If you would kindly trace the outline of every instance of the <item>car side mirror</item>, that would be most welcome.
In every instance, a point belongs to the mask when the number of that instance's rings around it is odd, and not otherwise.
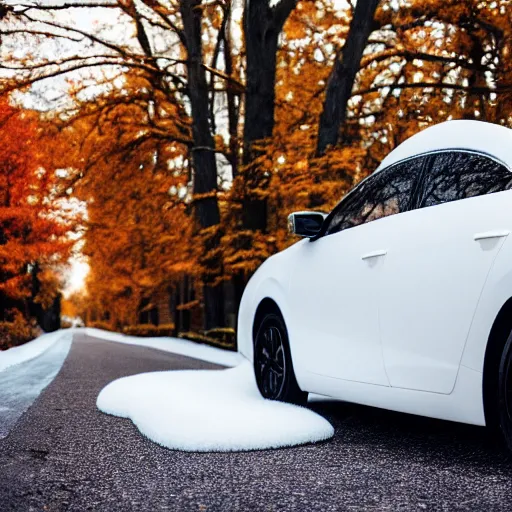
[[[290,233],[298,236],[310,238],[315,237],[321,230],[324,220],[328,215],[320,212],[304,211],[291,213],[288,217],[288,228]]]

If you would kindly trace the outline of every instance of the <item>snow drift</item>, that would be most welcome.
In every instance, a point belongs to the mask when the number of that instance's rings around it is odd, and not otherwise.
[[[0,353],[0,439],[5,438],[24,412],[28,409],[41,393],[53,380],[60,370],[68,354],[72,341],[72,333],[68,331],[57,331],[56,333],[46,334],[27,344]]]
[[[259,393],[254,378],[251,364],[246,361],[237,367],[226,370],[189,370],[146,373],[119,379],[106,386],[100,393],[97,400],[97,407],[104,413],[131,419],[141,433],[153,441],[167,448],[188,451],[240,451],[276,448],[326,440],[334,435],[334,429],[326,420],[309,409],[279,402],[264,400]]]
[[[77,329],[78,333],[82,331],[88,336],[118,343],[130,344],[152,348],[201,360],[229,367],[234,367],[240,364],[244,359],[239,353],[194,342],[188,340],[169,337],[137,337],[88,327],[84,329]]]
[[[60,330],[55,332],[44,334],[29,342],[19,346],[14,347],[4,351],[0,351],[0,372],[10,367],[26,362],[39,356],[44,352],[51,348],[55,343],[62,339],[71,339],[71,331],[65,330]]]

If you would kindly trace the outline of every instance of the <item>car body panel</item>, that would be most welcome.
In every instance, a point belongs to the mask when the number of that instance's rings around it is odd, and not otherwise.
[[[255,315],[261,302],[266,299],[271,299],[278,305],[286,325],[290,326],[291,315],[289,309],[287,296],[291,272],[296,253],[304,244],[308,244],[310,240],[304,239],[285,250],[268,258],[258,269],[248,282],[239,307],[237,336],[238,348],[239,352],[252,362],[253,356],[253,344],[252,335]],[[291,353],[294,367],[301,365],[296,359],[295,354]]]
[[[492,265],[506,237],[507,225],[498,213],[507,209],[506,203],[512,203],[512,191],[475,197],[416,210],[382,219],[379,232],[383,238],[378,245],[387,249],[381,280],[379,305],[381,338],[386,369],[391,386],[449,394],[453,390],[462,354],[479,298]],[[474,240],[475,235],[494,231],[504,232],[504,236]]]
[[[495,261],[482,292],[479,303],[474,316],[471,328],[461,360],[461,365],[483,373],[487,343],[493,324],[501,309],[512,296],[512,237],[508,236]],[[508,214],[512,222],[512,212]],[[512,203],[508,210],[512,209]]]
[[[379,258],[362,259],[376,245],[376,223],[367,223],[357,230],[349,229],[301,246],[296,252],[288,297],[291,319],[288,329],[297,358],[307,360],[307,370],[320,375],[387,386],[389,382],[385,371],[379,334],[378,295],[379,277],[382,263]]]
[[[303,388],[311,392],[341,400],[379,408],[451,421],[483,426],[485,422],[482,393],[482,374],[469,368],[460,366],[455,389],[448,395],[437,393],[375,385],[320,376],[305,372],[298,384]]]

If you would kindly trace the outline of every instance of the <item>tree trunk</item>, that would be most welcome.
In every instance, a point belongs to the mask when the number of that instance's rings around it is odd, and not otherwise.
[[[329,78],[327,88],[323,111],[320,118],[317,147],[317,155],[322,156],[328,146],[335,146],[339,141],[340,129],[346,119],[347,105],[351,95],[356,75],[359,70],[361,59],[369,37],[373,29],[374,16],[379,0],[362,0],[357,2],[347,38],[345,44],[338,54]]]
[[[244,163],[249,163],[253,158],[252,144],[256,141],[272,136],[274,122],[275,86],[277,44],[280,28],[274,26],[269,15],[270,8],[265,0],[253,0],[248,2],[244,23],[246,46],[246,53],[247,71],[244,134]]]
[[[60,319],[61,311],[61,298],[60,294],[56,296],[52,304],[49,308],[45,309],[39,307],[39,313],[37,318],[38,324],[45,332],[53,332],[61,328],[61,323]]]
[[[244,195],[242,199],[242,225],[245,230],[266,232],[267,226],[267,200],[251,195],[251,188],[265,188],[265,178],[256,167],[251,164],[260,154],[253,146],[255,142],[272,136],[274,123],[276,65],[279,36],[288,17],[296,4],[296,0],[280,0],[278,4],[271,8],[269,0],[245,0],[244,18],[243,23],[246,51],[246,85],[243,141],[244,187]],[[236,305],[235,318],[246,283],[246,277],[241,273],[234,276],[232,282],[234,301]]]
[[[193,191],[195,198],[195,216],[198,226],[202,229],[220,224],[220,215],[216,193],[217,189],[217,170],[214,141],[208,119],[209,112],[208,89],[203,61],[202,47],[201,20],[202,12],[200,0],[181,0],[180,7],[187,53],[188,92],[191,107],[193,139],[192,157],[194,168]],[[224,325],[222,284],[212,285],[220,272],[220,261],[217,269],[210,269],[205,279],[204,297],[205,303],[205,329]]]
[[[244,14],[244,30],[246,49],[246,89],[244,131],[244,154],[243,163],[247,166],[258,156],[258,152],[252,147],[255,142],[272,136],[274,124],[275,94],[276,61],[279,35],[285,22],[296,3],[296,0],[281,0],[275,7],[270,7],[270,0],[246,0]],[[242,222],[245,229],[265,231],[267,226],[266,200],[253,198],[249,193],[243,201],[242,216]],[[250,168],[246,169],[246,180],[258,188],[262,177],[257,175],[259,170]]]
[[[474,69],[471,74],[468,80],[468,89],[470,89],[466,101],[466,107],[463,116],[464,119],[474,119],[477,118],[475,114],[477,110],[481,116],[477,119],[486,120],[485,99],[482,94],[473,92],[470,90],[476,87],[485,86],[486,80],[486,76],[484,71],[480,69]],[[471,42],[471,48],[469,56],[473,63],[478,66],[481,65],[484,57],[486,42],[481,40],[471,29],[467,29]],[[486,46],[490,46],[488,42]]]
[[[201,228],[206,228],[218,224],[220,220],[219,209],[215,193],[217,189],[217,171],[214,142],[208,119],[209,106],[208,97],[208,89],[203,61],[201,35],[201,0],[183,0],[180,5],[187,50],[188,94],[191,106],[193,139],[192,157],[194,166],[194,181],[193,192],[200,197],[196,201],[195,212],[196,218]]]
[[[232,84],[227,83],[227,100],[228,122],[230,157],[230,162],[232,169],[232,178],[235,179],[238,174],[238,142],[237,137],[238,133],[239,111],[239,104],[236,103],[239,98],[238,94],[234,93]],[[231,37],[231,16],[229,12],[229,16],[224,35],[224,55],[226,75],[232,77],[234,69],[233,65]]]

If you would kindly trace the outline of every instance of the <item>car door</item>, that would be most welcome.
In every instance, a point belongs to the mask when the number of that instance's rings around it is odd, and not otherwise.
[[[379,247],[385,247],[388,252],[380,281],[379,302],[381,338],[386,370],[391,386],[448,394],[453,390],[463,350],[480,294],[492,265],[508,233],[501,222],[503,207],[501,202],[506,194],[490,194],[502,190],[503,184],[510,181],[511,174],[503,165],[487,156],[463,151],[449,151],[422,157],[426,161],[424,171],[418,187],[415,208],[406,215],[393,217],[380,234],[385,238],[379,242]]]
[[[303,244],[300,249],[292,276],[289,294],[293,319],[290,326],[293,349],[301,361],[306,361],[306,369],[313,373],[336,378],[389,386],[384,366],[379,335],[379,320],[377,295],[379,278],[385,253],[379,246],[379,224],[387,216],[406,211],[410,204],[410,194],[417,174],[410,168],[399,173],[396,169],[380,172],[370,177],[344,199],[326,220],[323,235],[317,240]]]

